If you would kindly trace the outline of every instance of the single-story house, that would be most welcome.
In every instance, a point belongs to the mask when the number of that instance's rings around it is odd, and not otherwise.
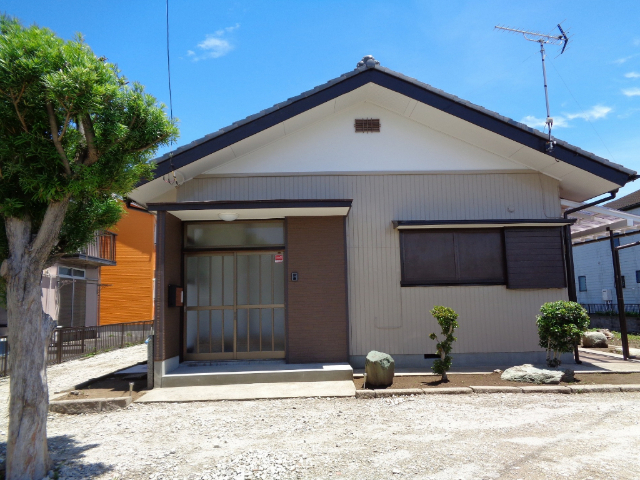
[[[155,179],[138,186],[130,198],[157,214],[156,316],[154,357],[157,386],[162,386],[162,377],[185,361],[208,362],[226,360],[279,359],[295,364],[348,362],[358,368],[372,349],[392,354],[398,366],[428,366],[436,347],[429,334],[440,330],[428,310],[439,304],[457,310],[460,324],[453,350],[456,364],[543,361],[544,353],[538,345],[535,317],[544,302],[569,298],[564,241],[573,220],[562,217],[561,199],[581,202],[625,185],[637,173],[559,140],[549,152],[547,135],[382,66],[368,55],[350,72],[158,158]]]

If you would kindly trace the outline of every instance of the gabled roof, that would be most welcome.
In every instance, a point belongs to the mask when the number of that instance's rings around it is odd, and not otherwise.
[[[315,88],[192,142],[156,159],[157,167],[155,173],[156,179],[170,172],[184,167],[288,120],[368,84],[373,84],[409,98],[524,146],[546,156],[545,145],[548,139],[544,133],[411,78],[381,66],[373,57],[368,56],[361,61],[356,69]],[[635,179],[636,172],[557,139],[557,143],[549,158],[566,164],[600,178],[605,182],[599,188],[601,192],[595,193],[593,189],[574,196],[589,198],[603,192],[605,183],[607,189],[625,185],[629,181]]]
[[[619,198],[604,205],[605,206],[610,208],[619,210],[626,211],[631,209],[640,207],[640,189],[625,196]]]

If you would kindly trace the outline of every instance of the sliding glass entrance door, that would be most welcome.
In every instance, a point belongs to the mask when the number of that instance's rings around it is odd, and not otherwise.
[[[269,252],[230,252],[225,253],[185,254],[186,280],[186,313],[184,354],[186,360],[209,359],[236,359],[285,358],[284,285],[284,266],[281,255]]]

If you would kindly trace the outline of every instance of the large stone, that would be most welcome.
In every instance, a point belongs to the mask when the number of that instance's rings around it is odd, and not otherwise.
[[[530,364],[523,364],[525,365],[516,366],[509,368],[502,373],[501,379],[505,381],[511,381],[527,383],[546,384],[558,384],[562,381],[568,382],[573,381],[574,373],[571,369],[562,369],[554,370],[537,368]]]
[[[629,348],[629,355],[632,357],[640,357],[640,349],[636,348]],[[615,346],[615,353],[620,354],[622,354],[622,348],[621,346],[617,346],[616,348]]]
[[[392,357],[388,354],[376,351],[372,351],[367,354],[365,363],[366,385],[368,387],[387,387],[392,385],[395,371],[395,363]]]
[[[588,348],[604,348],[608,347],[607,338],[605,334],[601,332],[597,331],[592,331],[590,332],[585,332],[582,336],[582,346]]]

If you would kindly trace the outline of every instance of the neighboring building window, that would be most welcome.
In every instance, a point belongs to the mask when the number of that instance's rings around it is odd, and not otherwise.
[[[625,276],[621,276],[621,280],[622,288],[626,288]]]
[[[58,267],[58,275],[60,276],[69,277],[84,278],[85,276],[85,271],[80,269],[75,269],[67,267],[63,267],[62,266]]]
[[[636,282],[639,283],[640,283],[640,270],[638,270],[635,272],[636,276]]]
[[[587,291],[586,276],[580,276],[578,277],[579,287],[579,291],[584,292],[582,291]]]
[[[505,285],[511,289],[566,288],[562,235],[561,228],[509,227],[505,228],[422,229],[400,231],[401,286],[472,285]]]

